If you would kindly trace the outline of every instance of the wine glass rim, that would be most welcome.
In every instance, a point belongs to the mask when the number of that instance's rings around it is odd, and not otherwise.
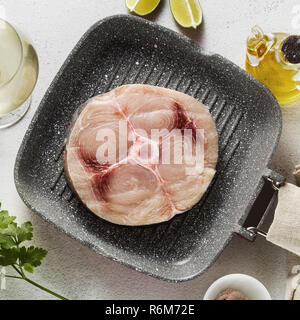
[[[19,34],[12,24],[10,23],[6,20],[2,18],[0,18],[0,23],[1,21],[9,26],[12,30],[15,33],[20,45],[21,55],[20,61],[15,71],[8,80],[0,84],[0,89],[7,85],[9,83],[14,79],[16,75],[19,71],[21,67],[23,61],[23,57],[24,53],[23,44],[21,38]]]

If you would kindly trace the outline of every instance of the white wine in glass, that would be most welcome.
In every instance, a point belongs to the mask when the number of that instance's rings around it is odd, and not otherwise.
[[[35,86],[37,80],[39,67],[37,54],[34,48],[27,38],[10,24],[0,18],[0,128],[7,127],[15,123],[22,118],[30,106],[31,100],[31,94]]]

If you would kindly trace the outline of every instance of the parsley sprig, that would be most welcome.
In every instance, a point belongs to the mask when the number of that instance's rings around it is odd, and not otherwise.
[[[33,228],[31,222],[26,222],[18,226],[15,221],[16,217],[9,215],[8,211],[4,210],[1,210],[1,202],[0,205],[0,266],[7,267],[5,266],[10,266],[15,270],[18,275],[5,275],[6,278],[22,279],[44,291],[55,296],[60,299],[65,300],[68,299],[40,285],[27,277],[26,272],[33,274],[35,268],[41,265],[42,261],[48,253],[47,250],[32,246],[27,247],[22,245],[23,242],[32,240],[33,236]]]

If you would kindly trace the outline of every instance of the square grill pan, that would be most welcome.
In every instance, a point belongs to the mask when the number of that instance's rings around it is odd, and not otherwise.
[[[264,177],[271,175],[266,168],[277,144],[281,130],[281,114],[279,106],[272,94],[261,84],[231,62],[216,54],[206,53],[196,44],[184,36],[158,25],[136,17],[119,15],[106,18],[93,25],[81,39],[71,53],[48,89],[27,131],[17,156],[15,167],[15,184],[20,195],[26,205],[60,230],[88,247],[105,256],[150,275],[169,281],[181,281],[191,279],[205,271],[215,260],[236,232],[251,240],[251,235],[242,226],[264,183]],[[206,104],[217,124],[220,152],[216,175],[204,197],[188,212],[177,216],[168,222],[145,227],[130,227],[115,225],[105,221],[91,213],[69,189],[63,169],[63,153],[65,134],[72,115],[78,106],[91,97],[127,83],[143,83],[166,87],[187,93]]]

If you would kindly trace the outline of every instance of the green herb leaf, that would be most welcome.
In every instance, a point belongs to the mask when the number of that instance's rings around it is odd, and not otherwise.
[[[5,228],[4,229],[0,229],[0,233],[8,236],[16,237],[17,235],[17,228],[18,228],[16,223],[12,222]]]
[[[24,268],[27,272],[32,273],[34,273],[34,267],[30,264],[24,264]]]
[[[26,222],[22,224],[20,228],[19,226],[16,231],[17,241],[18,245],[19,244],[26,240],[32,240],[33,236],[33,228],[31,222]]]
[[[3,248],[1,249],[0,250],[0,265],[3,266],[7,266],[16,264],[19,255],[19,251],[17,248],[13,248],[7,249]]]
[[[8,211],[4,210],[0,211],[0,229],[6,229],[16,218],[17,217],[11,216],[9,216]],[[1,209],[1,205],[0,207]]]
[[[30,248],[22,247],[20,248],[19,259],[19,263],[22,267],[23,266],[27,265],[27,269],[29,264],[30,265],[33,267],[37,267],[41,265],[41,262],[43,258],[47,255],[48,251],[41,248],[39,248],[32,246],[28,247]]]
[[[12,266],[18,274],[20,278],[28,282],[42,290],[51,294],[62,300],[67,300],[66,298],[46,288],[31,280],[25,275],[24,270],[30,273],[34,273],[34,268],[40,266],[43,259],[47,254],[47,250],[31,246],[27,248],[26,246],[19,247],[20,244],[25,241],[32,240],[33,236],[33,228],[31,222],[26,222],[19,226],[14,222],[17,217],[9,216],[8,211],[2,210],[0,213],[0,266]],[[1,201],[0,203],[0,211],[1,209]]]
[[[10,236],[4,234],[0,234],[0,247],[6,249],[8,249],[16,245],[14,239]]]

